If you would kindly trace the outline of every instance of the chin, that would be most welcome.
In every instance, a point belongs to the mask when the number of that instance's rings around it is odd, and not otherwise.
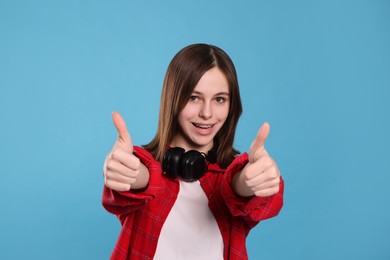
[[[213,139],[209,140],[202,141],[204,142],[198,140],[198,141],[193,140],[193,144],[191,145],[195,148],[193,149],[199,150],[203,150],[203,148],[206,150],[211,150],[213,145]]]

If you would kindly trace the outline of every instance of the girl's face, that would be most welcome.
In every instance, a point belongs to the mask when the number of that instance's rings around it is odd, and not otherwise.
[[[213,139],[226,121],[229,111],[229,88],[227,80],[224,74],[219,69],[215,67],[206,72],[201,78],[195,87],[191,96],[187,104],[179,114],[178,121],[180,129],[174,135],[171,145],[173,147],[177,146],[182,147],[186,150],[197,150],[206,153],[213,148]]]

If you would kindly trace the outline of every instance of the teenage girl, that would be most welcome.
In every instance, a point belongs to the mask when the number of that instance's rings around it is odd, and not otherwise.
[[[169,65],[163,85],[161,104],[157,133],[152,141],[142,147],[134,146],[126,125],[119,113],[114,112],[112,117],[119,136],[104,162],[104,176],[103,207],[118,217],[122,225],[121,232],[110,259],[247,259],[246,238],[250,230],[260,221],[277,215],[283,204],[283,182],[276,164],[267,152],[264,145],[270,130],[268,122],[262,125],[250,148],[249,153],[238,154],[233,145],[236,126],[242,111],[241,101],[235,67],[227,54],[218,47],[205,44],[195,44],[186,47],[177,53]]]

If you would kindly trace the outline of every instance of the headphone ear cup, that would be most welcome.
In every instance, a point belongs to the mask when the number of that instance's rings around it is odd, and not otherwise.
[[[163,172],[167,174],[169,177],[174,178],[178,177],[180,173],[180,170],[182,157],[185,152],[186,151],[182,148],[178,147],[173,147],[175,148],[169,148],[165,153],[163,159]]]
[[[207,167],[206,163],[206,159],[204,155],[201,153],[195,150],[189,150],[182,156],[181,163],[182,174],[185,180],[192,181],[197,180],[204,175],[205,172]]]

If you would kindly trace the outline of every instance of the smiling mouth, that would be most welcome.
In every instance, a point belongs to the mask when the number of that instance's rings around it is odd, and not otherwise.
[[[198,128],[205,129],[209,129],[213,127],[214,125],[215,124],[210,125],[206,125],[193,123],[194,126]]]

